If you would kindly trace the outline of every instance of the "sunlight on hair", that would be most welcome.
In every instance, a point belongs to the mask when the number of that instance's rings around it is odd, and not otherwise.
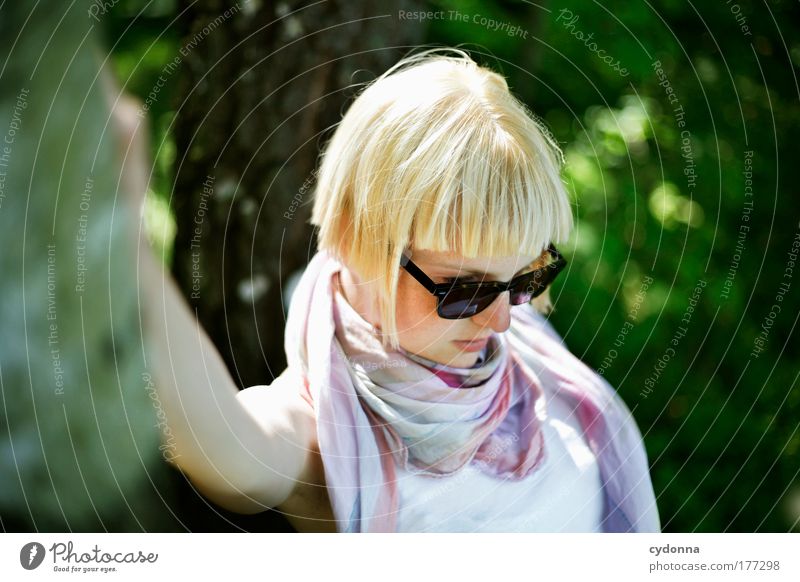
[[[551,242],[565,242],[572,227],[572,214],[567,193],[560,178],[561,152],[549,133],[510,91],[503,77],[475,63],[467,53],[456,49],[431,49],[403,59],[367,87],[352,104],[323,153],[311,222],[319,228],[319,246],[344,262],[365,281],[374,286],[385,337],[390,346],[396,346],[394,308],[401,252],[408,247],[455,252],[466,257],[487,256],[537,255]],[[536,305],[541,309],[548,305],[546,296]]]

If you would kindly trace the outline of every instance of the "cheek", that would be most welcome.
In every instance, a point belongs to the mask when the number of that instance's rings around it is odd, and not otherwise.
[[[478,357],[476,353],[461,353],[450,341],[467,338],[474,336],[473,325],[470,319],[456,320],[446,320],[439,317],[436,312],[436,298],[414,281],[409,282],[401,277],[398,283],[396,310],[396,319],[400,346],[407,351],[440,363],[460,367],[468,367],[473,365]]]
[[[436,312],[436,298],[414,281],[409,282],[407,277],[401,277],[398,283],[396,310],[396,317],[398,333],[401,345],[415,345],[421,342],[430,343],[438,338],[445,339],[450,335],[454,322],[440,318]]]

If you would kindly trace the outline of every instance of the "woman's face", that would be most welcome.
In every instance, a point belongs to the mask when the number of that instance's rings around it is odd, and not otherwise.
[[[437,299],[404,269],[400,269],[396,306],[396,320],[400,346],[407,351],[446,365],[458,367],[470,367],[475,364],[489,337],[507,330],[510,324],[510,304],[508,291],[500,294],[488,308],[470,318],[455,320],[449,320],[439,317],[436,311]],[[520,255],[501,258],[466,258],[457,254],[425,250],[413,250],[412,261],[436,283],[451,282],[452,278],[469,282],[508,281],[518,274],[530,269],[537,256]]]

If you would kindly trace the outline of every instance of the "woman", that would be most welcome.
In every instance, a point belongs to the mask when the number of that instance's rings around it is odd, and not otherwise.
[[[541,313],[549,306],[546,289],[565,264],[553,243],[567,239],[572,223],[569,201],[559,176],[560,153],[553,140],[511,93],[502,77],[474,63],[465,52],[432,50],[406,58],[365,89],[350,107],[323,154],[311,221],[319,228],[319,249],[293,293],[284,336],[289,368],[270,386],[250,387],[236,395],[217,355],[201,332],[199,342],[208,389],[181,399],[173,383],[165,399],[176,419],[177,463],[210,499],[230,510],[249,513],[277,506],[299,531],[655,531],[661,530],[641,435],[627,407],[608,384],[569,353]],[[184,328],[190,316],[172,288],[164,312],[182,311]],[[193,347],[181,347],[189,359]]]

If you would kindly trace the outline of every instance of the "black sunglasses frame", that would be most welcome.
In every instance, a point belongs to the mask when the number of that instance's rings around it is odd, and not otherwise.
[[[407,272],[433,295],[437,298],[437,314],[444,319],[461,319],[471,317],[486,309],[501,293],[511,290],[522,282],[526,282],[524,286],[530,289],[532,299],[542,294],[555,279],[560,272],[566,266],[567,262],[554,245],[550,244],[546,250],[553,261],[545,266],[520,275],[507,282],[489,281],[491,282],[447,283],[437,284],[414,263],[405,252],[401,257],[400,266],[404,268]],[[454,291],[474,292],[472,297],[479,297],[483,299],[493,294],[492,299],[483,308],[470,312],[465,308],[459,316],[449,316],[442,313],[445,298]],[[477,295],[478,290],[483,291],[492,290],[487,294]],[[536,286],[531,288],[535,282]]]

